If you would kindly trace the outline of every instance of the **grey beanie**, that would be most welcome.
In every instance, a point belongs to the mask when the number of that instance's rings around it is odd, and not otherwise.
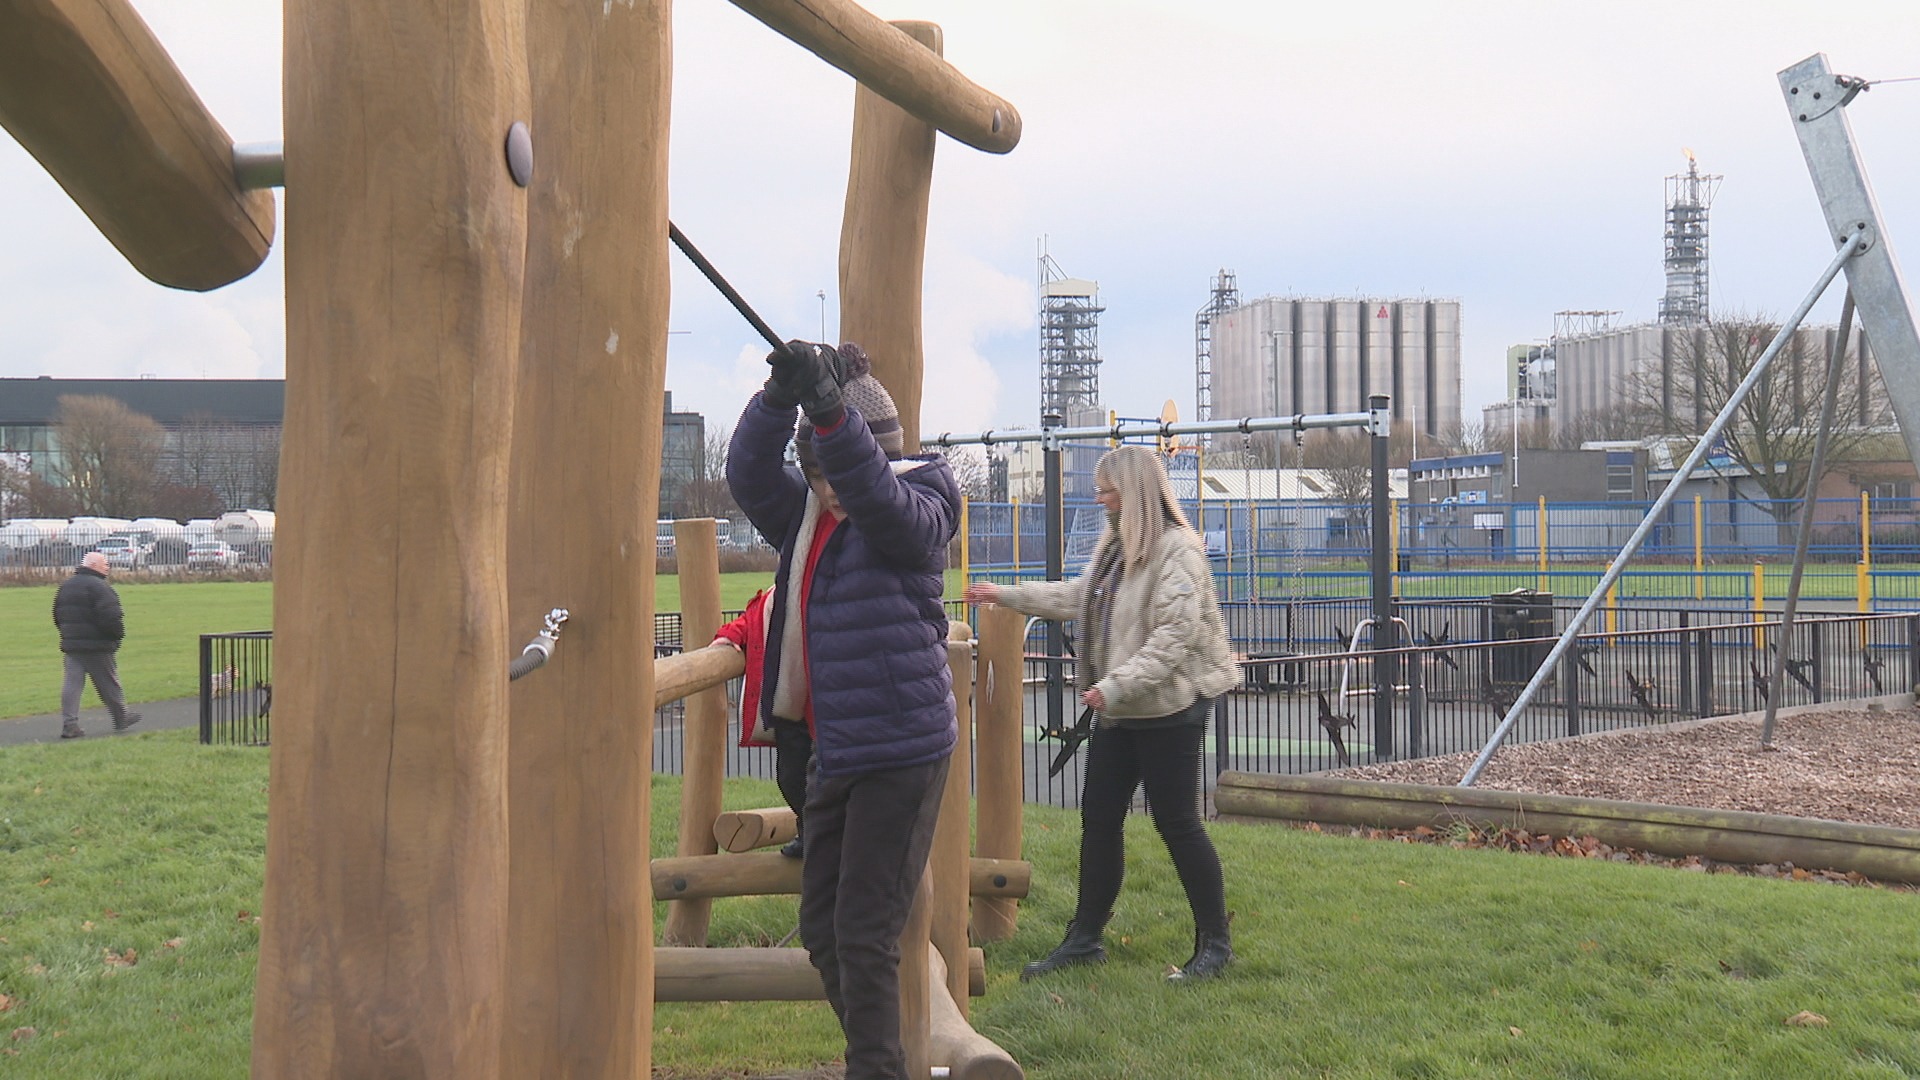
[[[848,342],[836,349],[846,362],[850,378],[842,387],[843,405],[859,412],[879,445],[889,460],[900,460],[904,454],[904,434],[895,404],[884,386],[872,375],[870,358],[858,344]],[[802,414],[796,434],[796,451],[802,470],[810,477],[818,475],[818,466],[813,453],[814,426],[810,418]]]

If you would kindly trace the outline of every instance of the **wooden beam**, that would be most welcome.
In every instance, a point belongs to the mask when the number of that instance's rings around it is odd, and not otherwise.
[[[736,853],[787,843],[797,835],[797,817],[790,808],[783,806],[723,812],[715,818],[712,832],[719,850]]]
[[[1022,124],[1018,111],[1008,102],[973,83],[949,63],[852,0],[732,0],[740,8],[897,105],[958,140],[985,152],[1006,153],[1019,143]]]
[[[800,888],[800,862],[773,852],[750,852],[738,854],[680,857],[654,859],[651,864],[651,879],[654,898],[664,900],[687,898],[768,895],[797,895]],[[1023,861],[975,858],[969,860],[969,889],[973,896],[1013,899],[1027,896],[1031,882],[1031,864]]]
[[[662,439],[668,290],[666,219],[671,0],[632,0],[616,4],[525,4],[533,147],[521,378],[516,407],[509,539],[510,599],[519,638],[553,605],[572,612],[565,641],[544,670],[513,684],[510,775],[511,831],[510,944],[502,1077],[645,1077],[651,1069],[654,912],[647,891],[654,683],[655,525]],[[404,7],[385,9],[376,24],[403,17]]]
[[[328,0],[287,0],[285,99],[287,162],[287,399],[275,589],[276,701],[262,934],[254,1010],[252,1075],[260,1080],[389,1076],[497,1080],[510,987],[506,977],[508,836],[506,663],[514,646],[507,623],[506,520],[526,255],[527,199],[509,176],[502,150],[506,129],[529,110],[523,11],[518,0],[426,0],[374,17]],[[568,639],[569,651],[587,645],[591,630]]]
[[[740,676],[744,673],[744,657],[740,651],[722,643],[693,649],[654,660],[654,706],[656,710],[669,703]]]
[[[839,253],[841,340],[860,343],[873,360],[873,373],[888,390],[897,407],[906,448],[917,454],[923,385],[922,282],[935,146],[934,127],[862,84],[856,88],[850,162]],[[923,21],[896,24],[907,36],[937,56],[941,47],[940,27]]]
[[[967,1000],[949,995],[948,988],[954,983],[938,950],[933,949],[929,959],[930,999],[931,1005],[929,1030],[932,1064],[948,1067],[950,1080],[1024,1080],[1024,1071],[1005,1050],[971,1027],[965,1012]]]
[[[824,991],[804,949],[681,947],[659,947],[655,950],[655,1000],[663,1002],[692,1001],[825,1001]],[[966,983],[970,997],[985,994],[985,963],[982,949],[968,949]]]
[[[9,0],[0,6],[0,123],[41,163],[103,234],[141,274],[162,285],[201,292],[248,276],[264,260],[275,235],[275,207],[269,191],[242,191],[235,178],[232,140],[209,112],[128,0]]]

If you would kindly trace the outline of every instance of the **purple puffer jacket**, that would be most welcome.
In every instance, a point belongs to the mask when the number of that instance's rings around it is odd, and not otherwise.
[[[815,759],[822,776],[844,776],[931,763],[950,754],[956,742],[955,714],[945,645],[948,622],[942,603],[947,545],[957,530],[960,496],[949,465],[937,457],[897,474],[856,409],[849,408],[840,428],[815,436],[816,459],[848,515],[832,532],[815,568],[805,621],[808,671],[814,712]],[[798,469],[786,466],[781,457],[795,429],[796,411],[770,409],[755,395],[734,429],[726,468],[732,495],[761,534],[780,551],[772,625],[784,625],[787,602],[800,591],[787,583],[809,488]],[[778,672],[783,643],[770,633],[765,656],[766,672]],[[762,721],[770,718],[771,690],[761,694]]]

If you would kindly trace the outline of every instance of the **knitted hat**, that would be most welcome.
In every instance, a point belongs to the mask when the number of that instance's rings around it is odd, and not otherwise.
[[[871,360],[859,345],[850,342],[837,347],[846,364],[850,379],[842,386],[843,404],[858,411],[889,460],[901,460],[904,452],[904,434],[895,404],[885,388],[871,373]],[[818,475],[818,466],[813,453],[814,426],[810,418],[802,414],[796,434],[796,451],[802,469],[810,478]]]

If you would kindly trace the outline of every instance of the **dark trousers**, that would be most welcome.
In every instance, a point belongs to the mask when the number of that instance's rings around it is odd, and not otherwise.
[[[1144,783],[1151,817],[1172,858],[1199,930],[1224,934],[1227,928],[1222,865],[1203,824],[1201,809],[1201,770],[1204,723],[1189,722],[1148,728],[1100,727],[1090,739],[1083,786],[1079,890],[1076,919],[1080,927],[1099,930],[1109,919],[1124,876],[1124,825],[1136,790]]]
[[[935,763],[845,777],[824,777],[812,770],[806,803],[800,920],[802,938],[846,1036],[846,1080],[900,1080],[906,1076],[900,1033],[899,984],[899,941],[927,862],[950,760],[944,758]]]
[[[125,696],[117,676],[116,656],[112,651],[64,653],[64,676],[61,697],[62,720],[69,725],[78,724],[81,699],[86,679],[91,678],[96,692],[117,725],[125,725]]]
[[[784,800],[796,814],[796,835],[803,835],[804,809],[807,797],[808,772],[813,750],[813,740],[804,723],[773,719],[768,722],[775,744],[775,780]]]

